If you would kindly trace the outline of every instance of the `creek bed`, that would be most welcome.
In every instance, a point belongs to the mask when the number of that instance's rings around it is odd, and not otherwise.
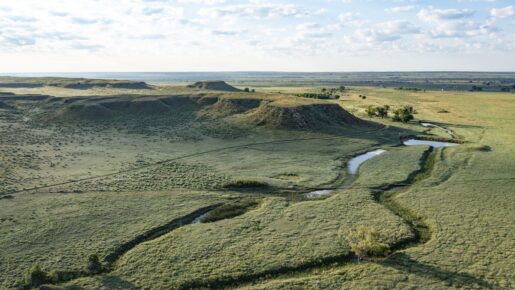
[[[378,150],[371,151],[357,156],[351,159],[347,164],[347,168],[348,172],[351,176],[345,181],[343,185],[337,189],[341,189],[347,187],[354,179],[355,175],[356,175],[360,165],[366,161],[381,154],[387,151],[383,149],[376,149]],[[309,199],[320,198],[332,194],[336,189],[325,189],[323,190],[318,190],[307,193],[304,196]]]

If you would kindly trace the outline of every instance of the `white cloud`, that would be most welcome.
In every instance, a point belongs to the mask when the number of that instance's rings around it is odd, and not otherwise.
[[[461,7],[468,5],[472,9],[424,7],[411,1],[389,1],[400,6],[392,5],[388,12],[397,13],[420,10],[416,12],[395,15],[383,13],[379,16],[368,12],[373,9],[381,11],[386,1],[367,1],[364,9],[358,1],[344,6],[342,0],[326,1],[287,1],[255,0],[241,1],[211,0],[119,0],[123,5],[113,5],[113,0],[25,0],[21,1],[7,0],[0,3],[0,71],[8,67],[29,70],[46,64],[51,70],[84,69],[95,70],[94,66],[123,70],[123,66],[141,70],[185,70],[189,68],[214,70],[262,68],[262,64],[274,59],[269,65],[280,69],[294,63],[300,67],[311,57],[329,65],[336,59],[358,56],[391,54],[394,61],[396,56],[416,53],[423,55],[436,52],[455,53],[495,51],[512,51],[515,46],[515,32],[513,19],[499,20],[513,15],[513,6],[489,10],[474,2],[455,4]]]
[[[275,4],[259,2],[254,2],[254,3],[235,5],[230,5],[218,7],[201,9],[199,14],[203,16],[207,16],[216,18],[229,16],[246,17],[257,19],[279,17],[297,17],[295,18],[305,17],[311,14],[309,10],[303,7],[292,4]]]
[[[225,0],[177,0],[178,3],[186,3],[203,4],[210,5],[221,4],[225,3]]]
[[[515,15],[515,6],[509,6],[502,8],[498,9],[494,8],[495,9],[491,9],[490,14],[493,17],[500,18],[504,18],[509,17]]]
[[[414,10],[416,7],[412,5],[409,5],[405,6],[399,6],[385,9],[385,11],[391,13],[395,13],[406,12]]]
[[[431,7],[429,8],[420,10],[418,14],[419,18],[424,21],[431,22],[446,20],[452,20],[468,18],[474,15],[476,11],[467,9],[435,9]]]

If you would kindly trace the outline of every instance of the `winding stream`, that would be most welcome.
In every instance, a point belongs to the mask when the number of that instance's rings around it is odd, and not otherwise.
[[[351,159],[347,164],[347,169],[350,176],[344,181],[342,185],[335,189],[327,189],[317,190],[304,194],[304,197],[310,199],[315,199],[330,195],[336,190],[343,189],[351,185],[356,178],[357,173],[361,164],[370,159],[386,152],[386,150],[382,149],[378,149],[357,156]],[[457,143],[423,140],[413,139],[409,139],[402,142],[402,144],[408,146],[427,145],[436,148],[457,146]],[[451,130],[441,126],[432,123],[426,122],[421,122],[420,124],[425,127],[439,128],[444,130],[454,138],[457,138],[457,135]]]
[[[351,159],[347,164],[347,170],[350,175],[339,188],[335,189],[316,190],[305,194],[304,196],[309,199],[313,199],[318,198],[332,194],[336,190],[345,188],[351,184],[358,171],[360,165],[366,161],[370,159],[386,152],[386,150],[382,149],[376,149],[378,150],[371,151],[357,156]]]
[[[456,146],[459,144],[455,143],[446,142],[434,141],[422,140],[412,139],[408,139],[410,140],[403,141],[403,144],[408,146],[423,145],[427,145],[431,146],[435,148],[448,147]]]
[[[421,122],[420,124],[425,127],[429,127],[442,129],[443,130],[453,138],[458,138],[457,134],[455,134],[452,130],[435,124],[427,122]]]
[[[420,168],[410,174],[404,182],[385,185],[372,191],[375,201],[384,206],[407,223],[414,230],[415,236],[402,240],[391,246],[392,252],[428,241],[431,235],[429,227],[421,217],[413,215],[407,208],[395,201],[394,197],[401,191],[419,180],[416,178],[432,170],[431,162],[427,162],[434,156],[434,148],[458,146],[454,143],[411,139],[402,142],[406,146],[429,145],[429,149],[425,151],[420,160]],[[119,246],[110,254],[105,257],[106,266],[101,274],[106,274],[112,271],[117,260],[123,255],[141,243],[149,241],[168,233],[185,225],[201,223],[211,210],[222,205],[216,204],[202,208],[182,217],[177,218],[162,226],[150,230]],[[336,189],[329,189],[313,191],[305,194],[305,198],[318,198],[332,194],[336,190],[346,188],[352,184],[356,178],[360,165],[367,161],[388,151],[381,149],[376,149],[352,158],[347,164],[347,170],[350,176]],[[327,264],[333,264],[339,261],[352,259],[352,252],[344,255],[324,258],[316,263],[309,262],[305,265],[283,269],[285,274]],[[243,282],[262,278],[264,274],[257,274],[246,277],[232,278],[225,281],[215,281],[222,285],[233,286]],[[68,277],[56,283],[56,284],[92,275],[81,271],[76,273],[70,272]],[[421,123],[422,126],[446,129],[430,123]],[[280,269],[273,271],[270,275],[282,274]],[[449,129],[448,133],[455,136]]]

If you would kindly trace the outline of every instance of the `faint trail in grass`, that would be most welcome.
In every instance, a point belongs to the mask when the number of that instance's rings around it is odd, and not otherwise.
[[[273,141],[249,143],[245,144],[225,147],[194,153],[172,158],[159,161],[142,166],[114,172],[106,174],[76,179],[48,185],[19,190],[0,193],[0,195],[15,194],[50,188],[58,186],[67,185],[79,182],[94,180],[100,178],[114,176],[118,174],[126,173],[148,168],[154,166],[189,158],[216,152],[220,152],[226,150],[236,149],[259,145],[280,144],[303,141],[316,140],[331,140],[356,136],[373,133],[378,131],[385,130],[386,126],[371,130],[359,132],[353,134],[339,135],[341,136],[324,137],[302,138],[278,140]]]

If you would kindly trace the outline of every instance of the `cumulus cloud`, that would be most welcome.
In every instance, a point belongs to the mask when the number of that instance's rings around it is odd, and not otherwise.
[[[180,62],[191,58],[183,56],[195,55],[194,59],[211,56],[210,60],[201,62],[212,64],[214,58],[224,64],[223,55],[230,56],[229,63],[236,55],[249,54],[249,62],[274,56],[278,59],[295,56],[301,60],[313,56],[323,58],[329,55],[334,57],[362,54],[374,55],[384,53],[425,53],[439,51],[476,51],[491,49],[497,51],[508,51],[515,46],[515,32],[513,18],[515,5],[490,9],[476,1],[454,2],[455,8],[424,6],[422,2],[409,0],[379,1],[367,1],[365,6],[357,1],[345,6],[343,0],[309,1],[290,1],[252,0],[238,1],[216,0],[123,0],[123,5],[114,5],[111,0],[25,0],[21,1],[1,1],[0,7],[0,61],[10,61],[9,57],[1,58],[12,53],[43,55],[55,53],[96,57],[104,57],[105,61],[119,57],[121,62],[144,58],[159,65],[165,60]],[[385,10],[380,16],[369,13],[368,9]]]
[[[468,18],[474,15],[476,11],[468,9],[439,9],[429,8],[427,9],[423,9],[419,11],[418,15],[421,20],[431,22],[446,20],[454,20]]]
[[[416,7],[412,5],[408,5],[404,6],[399,6],[385,9],[386,12],[393,13],[397,13],[404,12],[413,11]]]
[[[504,18],[509,17],[515,15],[515,6],[507,6],[507,7],[496,9],[498,8],[491,9],[490,11],[490,15],[493,17],[500,18]]]
[[[268,3],[257,2],[253,3],[236,5],[230,5],[212,8],[208,8],[200,10],[200,15],[214,17],[214,18],[229,16],[246,17],[258,19],[276,17],[297,17],[295,18],[305,17],[311,14],[309,10],[301,6],[290,4],[274,4]]]

